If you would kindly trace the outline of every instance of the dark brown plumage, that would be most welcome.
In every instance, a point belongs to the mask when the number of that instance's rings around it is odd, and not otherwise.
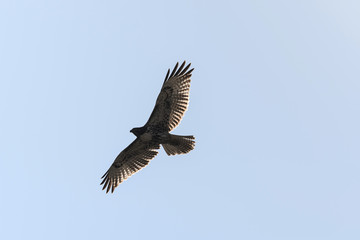
[[[104,175],[101,183],[106,192],[113,192],[116,187],[130,176],[144,167],[156,156],[161,144],[164,148],[165,152],[169,155],[182,154],[187,153],[194,148],[195,142],[193,136],[182,136],[171,134],[170,133],[180,122],[187,108],[189,100],[189,93],[191,78],[191,74],[194,69],[189,70],[191,63],[185,67],[185,60],[178,69],[178,62],[171,73],[169,68],[154,108],[146,124],[142,127],[134,128],[130,131],[137,137],[132,143],[119,154],[109,169]]]

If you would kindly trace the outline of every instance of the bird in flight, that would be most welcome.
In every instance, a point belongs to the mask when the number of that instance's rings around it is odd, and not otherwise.
[[[107,194],[111,188],[111,193],[121,183],[129,177],[146,166],[157,154],[161,144],[168,155],[184,154],[194,149],[195,143],[193,135],[185,136],[175,135],[170,133],[180,122],[188,106],[190,85],[193,68],[189,70],[191,63],[185,67],[185,60],[178,69],[178,62],[171,73],[169,68],[160,92],[157,98],[155,106],[146,124],[142,127],[133,128],[130,132],[134,134],[137,138],[117,156],[110,168],[102,177],[103,191],[105,188]]]

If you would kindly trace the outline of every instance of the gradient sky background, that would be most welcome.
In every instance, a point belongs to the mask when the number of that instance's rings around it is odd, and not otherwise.
[[[7,239],[292,239],[360,239],[360,70],[360,1],[252,1],[13,1],[1,0],[0,5],[0,147],[1,194],[0,203],[0,239]],[[129,130],[144,124],[150,115],[167,70],[183,59],[189,61],[195,69],[193,73],[189,108],[181,124],[173,133],[196,136],[196,149],[187,155],[168,157],[163,150],[147,167],[120,185],[112,195],[101,191],[100,180],[119,152],[135,139]]]

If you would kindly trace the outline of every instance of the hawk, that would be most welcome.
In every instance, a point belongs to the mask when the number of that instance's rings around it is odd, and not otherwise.
[[[105,188],[107,194],[111,188],[111,193],[121,183],[129,177],[143,168],[156,156],[161,144],[168,155],[184,154],[194,149],[195,143],[193,136],[182,136],[171,134],[170,133],[180,122],[187,108],[189,100],[189,92],[191,79],[193,68],[189,70],[191,63],[185,67],[185,60],[178,69],[178,62],[171,73],[169,68],[160,92],[157,98],[155,106],[146,124],[142,127],[133,128],[130,132],[136,136],[135,140],[118,155],[109,169],[102,177],[103,191]]]

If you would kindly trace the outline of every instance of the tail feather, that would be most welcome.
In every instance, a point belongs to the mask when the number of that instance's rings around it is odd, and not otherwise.
[[[169,155],[184,154],[189,152],[194,149],[195,143],[194,139],[196,139],[192,136],[182,136],[171,134],[170,135],[170,139],[168,143],[164,144],[162,144],[166,153]]]

